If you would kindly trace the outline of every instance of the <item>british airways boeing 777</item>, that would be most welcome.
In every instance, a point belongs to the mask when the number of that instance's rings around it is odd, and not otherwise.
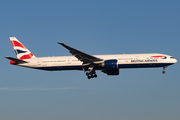
[[[142,68],[159,67],[163,67],[163,75],[165,72],[165,68],[166,70],[167,66],[171,65],[177,62],[177,60],[171,56],[164,54],[157,53],[139,54],[127,54],[105,55],[90,55],[86,53],[80,51],[62,43],[57,43],[68,49],[72,56],[49,57],[35,57],[21,42],[16,39],[16,37],[10,37],[11,42],[15,51],[17,58],[9,57],[4,57],[10,60],[10,64],[15,65],[31,68],[43,70],[55,71],[58,70],[82,70],[85,72],[88,79],[92,78],[97,77],[96,70],[100,70],[104,73],[108,75],[119,75],[119,69],[124,68]]]

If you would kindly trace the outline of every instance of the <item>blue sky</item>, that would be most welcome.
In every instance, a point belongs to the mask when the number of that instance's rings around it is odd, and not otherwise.
[[[132,0],[123,1],[113,0],[109,1],[105,0],[93,0],[89,1],[81,0],[71,0],[65,1],[55,0],[51,1],[45,0],[33,0],[29,1],[17,0],[16,1],[10,0],[6,1],[2,0],[0,6],[0,25],[1,53],[0,98],[0,119],[5,120],[58,120],[56,119],[65,120],[102,120],[121,120],[176,120],[180,118],[180,99],[179,62],[174,65],[167,67],[165,76],[162,73],[162,68],[132,69],[120,69],[120,76],[108,76],[98,71],[98,79],[88,80],[82,71],[72,71],[50,72],[24,68],[10,65],[8,60],[3,57],[8,56],[16,57],[9,39],[9,37],[16,36],[36,57],[49,56],[64,56],[71,55],[66,49],[55,42],[63,42],[75,48],[92,55],[97,54],[152,53],[162,53],[174,56],[178,60],[180,60],[179,50],[180,40],[180,15],[180,2],[176,0],[171,1],[167,0],[154,0],[148,1],[140,0],[136,1]]]

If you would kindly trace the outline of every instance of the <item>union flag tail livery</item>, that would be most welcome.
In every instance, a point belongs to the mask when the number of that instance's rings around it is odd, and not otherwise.
[[[97,77],[96,71],[99,70],[108,75],[119,75],[120,71],[120,69],[127,68],[147,68],[162,67],[163,69],[163,74],[165,73],[165,69],[170,65],[174,64],[178,61],[176,59],[169,55],[157,53],[134,54],[125,54],[103,55],[90,55],[86,53],[82,52],[63,43],[57,42],[61,45],[67,49],[68,49],[72,56],[68,56],[46,57],[38,57],[36,58],[24,45],[14,37],[10,37],[11,42],[15,51],[17,58],[9,57],[4,57],[10,60],[10,64],[25,67],[42,70],[54,71],[69,70],[81,70],[85,72],[88,79],[95,78]]]
[[[35,57],[23,44],[19,41],[18,40],[16,37],[10,37],[10,40],[14,49],[18,59],[23,60],[24,59],[28,59],[35,58]]]

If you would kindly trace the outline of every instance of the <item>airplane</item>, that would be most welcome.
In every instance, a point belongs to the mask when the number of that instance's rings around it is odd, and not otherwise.
[[[10,64],[25,67],[37,69],[42,70],[52,71],[71,70],[81,70],[85,72],[88,79],[95,78],[97,77],[96,70],[100,70],[104,73],[108,75],[119,75],[119,69],[128,68],[146,68],[163,67],[163,69],[162,73],[164,74],[167,67],[168,66],[176,63],[177,61],[176,59],[171,56],[164,54],[157,53],[135,54],[125,54],[103,55],[90,55],[73,48],[63,43],[57,42],[59,44],[68,49],[72,56],[68,56],[46,57],[37,57],[33,54],[15,37],[10,37],[10,40],[17,56],[17,58],[9,57],[4,57],[10,60]]]

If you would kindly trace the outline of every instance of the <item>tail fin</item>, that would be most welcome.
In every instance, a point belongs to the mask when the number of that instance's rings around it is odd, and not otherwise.
[[[28,59],[35,58],[35,57],[23,44],[19,41],[18,41],[16,37],[10,37],[10,40],[14,49],[18,59],[24,60],[22,59]]]

